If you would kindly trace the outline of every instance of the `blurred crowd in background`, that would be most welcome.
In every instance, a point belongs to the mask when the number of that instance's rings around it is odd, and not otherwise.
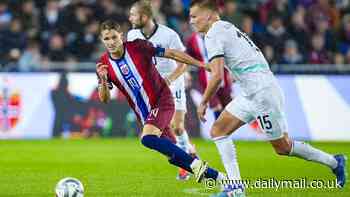
[[[0,0],[0,71],[42,71],[55,70],[54,62],[61,62],[59,68],[69,70],[70,66],[78,62],[94,62],[104,50],[98,39],[98,24],[105,19],[113,19],[121,23],[125,33],[130,27],[128,17],[129,7],[135,0]],[[350,64],[350,0],[222,0],[220,4],[222,19],[231,22],[242,29],[262,50],[268,61],[272,64],[290,64],[294,66],[298,64],[335,64],[339,65]],[[185,43],[192,32],[188,17],[190,0],[151,0],[155,18],[158,23],[167,25],[179,33]]]

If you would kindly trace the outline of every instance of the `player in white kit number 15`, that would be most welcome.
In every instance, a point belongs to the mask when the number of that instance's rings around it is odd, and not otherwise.
[[[241,179],[239,171],[235,148],[229,136],[243,125],[256,119],[272,145],[277,154],[298,157],[310,161],[318,162],[327,166],[331,169],[336,176],[339,185],[343,187],[346,180],[345,163],[347,158],[343,155],[332,155],[315,148],[308,144],[303,142],[292,140],[287,133],[287,126],[286,117],[284,111],[284,95],[276,79],[270,69],[268,64],[259,48],[251,41],[247,35],[242,32],[231,23],[220,20],[216,3],[212,0],[192,0],[190,8],[190,22],[194,27],[196,31],[205,34],[205,43],[208,53],[209,64],[207,66],[211,71],[211,77],[198,110],[198,114],[201,120],[205,121],[204,117],[207,106],[210,99],[217,89],[222,79],[224,68],[224,64],[231,70],[232,74],[236,81],[240,85],[242,92],[234,100],[229,103],[211,128],[211,135],[215,142],[228,175],[229,179],[237,180]],[[220,195],[223,196],[230,196],[233,192],[237,196],[244,196],[244,188],[240,185],[227,187]]]

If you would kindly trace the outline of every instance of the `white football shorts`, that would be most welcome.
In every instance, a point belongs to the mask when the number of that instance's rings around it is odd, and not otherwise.
[[[187,112],[186,101],[185,86],[185,82],[183,74],[182,76],[181,76],[171,83],[170,87],[169,87],[172,93],[173,97],[174,98],[175,110]]]
[[[255,93],[248,96],[239,95],[232,100],[224,109],[247,124],[255,120],[257,120],[262,131],[266,134],[267,140],[275,140],[283,137],[283,133],[287,132],[287,123],[285,114],[284,109],[284,96],[282,91],[280,87],[276,82],[259,90]]]

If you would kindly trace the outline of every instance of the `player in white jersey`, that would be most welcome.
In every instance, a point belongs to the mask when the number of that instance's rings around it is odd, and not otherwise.
[[[157,57],[155,60],[157,69],[162,76],[167,82],[172,92],[175,104],[175,112],[171,124],[177,139],[177,145],[182,149],[188,153],[195,154],[194,148],[190,143],[189,138],[184,126],[184,122],[186,110],[186,102],[184,72],[186,71],[187,66],[183,64],[167,58]],[[153,45],[172,49],[176,49],[181,51],[185,51],[185,48],[178,34],[173,30],[163,25],[156,23],[153,17],[151,6],[148,1],[138,1],[131,6],[129,20],[133,26],[133,29],[128,32],[127,37],[128,42],[137,39],[144,39],[150,41]],[[187,180],[190,174],[186,171],[182,169],[179,169],[179,173],[177,177],[180,180]]]
[[[212,126],[211,135],[215,142],[219,151],[226,170],[228,174],[229,179],[240,180],[240,175],[238,165],[236,158],[236,151],[229,136],[243,125],[257,119],[261,128],[265,133],[277,154],[298,157],[303,159],[320,163],[325,165],[332,169],[340,186],[343,187],[346,180],[345,163],[346,157],[343,155],[331,155],[315,148],[310,145],[303,142],[293,140],[288,137],[286,117],[284,111],[284,95],[266,60],[261,52],[249,38],[231,23],[220,20],[216,4],[214,0],[198,0],[192,2],[190,8],[190,22],[198,32],[205,34],[205,45],[207,49],[210,63],[206,67],[212,71],[211,79],[208,84],[201,103],[198,109],[198,115],[203,121],[208,102],[217,89],[221,81],[222,72],[225,64],[232,71],[232,75],[241,86],[242,93],[227,105],[224,111]],[[237,188],[229,187],[219,195],[222,196],[227,196],[234,191],[237,196],[245,196],[244,192],[240,192]]]

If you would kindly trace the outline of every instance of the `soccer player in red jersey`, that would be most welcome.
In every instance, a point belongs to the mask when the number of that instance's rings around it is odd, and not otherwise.
[[[115,86],[126,96],[129,104],[133,109],[138,119],[143,125],[141,140],[142,144],[147,148],[155,150],[168,157],[171,164],[182,168],[194,174],[198,183],[204,178],[211,178],[217,180],[221,180],[225,178],[223,174],[211,168],[209,168],[207,162],[192,157],[167,139],[160,137],[163,132],[168,129],[174,112],[174,103],[172,94],[166,82],[161,76],[155,67],[153,60],[155,56],[169,58],[190,65],[204,66],[201,62],[180,51],[173,49],[167,49],[159,47],[155,47],[149,42],[145,40],[137,39],[131,42],[123,42],[122,38],[123,32],[121,32],[119,24],[113,21],[109,20],[102,23],[100,27],[100,38],[107,50],[101,57],[97,64],[97,74],[99,78],[99,97],[102,102],[108,102],[110,98],[109,89]]]

